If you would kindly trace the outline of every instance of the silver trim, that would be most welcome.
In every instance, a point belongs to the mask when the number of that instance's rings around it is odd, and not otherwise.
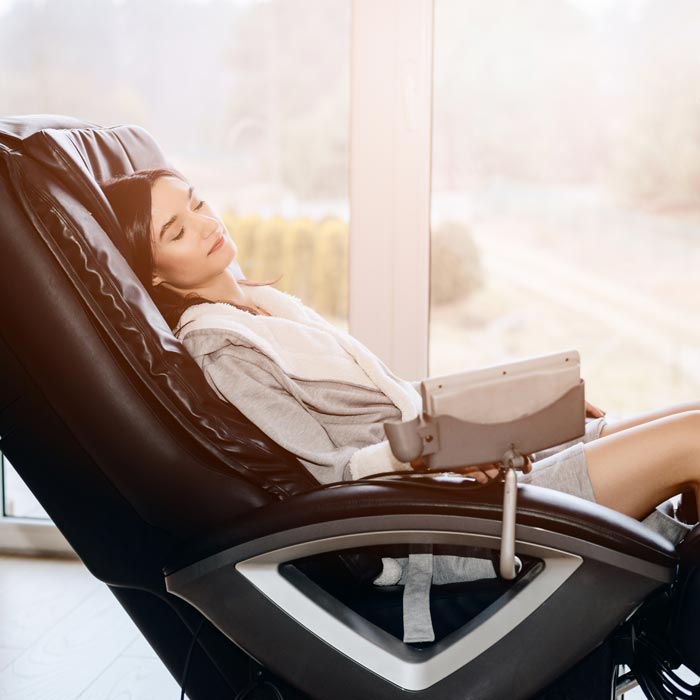
[[[322,538],[351,534],[369,534],[391,531],[420,532],[411,538],[411,542],[431,544],[431,533],[478,534],[500,536],[501,521],[469,516],[428,514],[377,515],[341,519],[284,530],[230,547],[172,572],[165,577],[166,589],[171,592],[183,589],[191,583],[223,567],[256,556],[258,552],[273,550],[301,542],[315,542]],[[558,549],[573,550],[582,556],[664,583],[672,582],[674,565],[670,566],[650,562],[636,556],[622,553],[614,549],[547,529],[516,523],[516,538],[520,540],[534,540],[538,544]],[[670,542],[629,517],[630,522],[670,548]],[[595,505],[599,509],[610,512],[607,508]]]
[[[429,687],[455,672],[492,646],[529,616],[563,584],[584,561],[580,556],[552,548],[518,541],[516,552],[544,559],[544,570],[502,605],[500,599],[460,630],[447,638],[443,649],[423,659],[418,651],[410,659],[397,655],[374,640],[367,638],[335,617],[280,574],[279,566],[288,561],[315,554],[353,547],[411,541],[413,535],[425,536],[426,531],[398,531],[349,534],[285,547],[241,561],[235,565],[235,569],[274,604],[305,628],[328,644],[379,676],[409,691],[418,691]],[[429,539],[436,544],[459,544],[498,550],[501,538],[493,536],[432,531]]]
[[[517,478],[514,466],[510,466],[506,469],[503,498],[503,508],[499,568],[501,577],[507,580],[513,580],[517,577],[515,547],[516,514],[517,508]]]

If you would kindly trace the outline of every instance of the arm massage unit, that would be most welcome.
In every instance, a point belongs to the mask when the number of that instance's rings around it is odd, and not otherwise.
[[[198,366],[175,338],[130,267],[128,246],[97,183],[107,177],[169,163],[151,136],[139,126],[103,126],[57,115],[0,117],[0,447],[92,574],[106,584],[192,700],[231,700],[235,698],[437,700],[610,700],[637,681],[650,698],[699,697],[682,687],[673,670],[682,662],[700,671],[697,632],[700,615],[696,569],[699,537],[693,531],[678,548],[634,519],[591,502],[549,489],[515,482],[523,455],[583,434],[583,389],[574,352],[509,365],[496,377],[492,369],[423,382],[424,415],[409,424],[386,426],[393,450],[403,460],[422,453],[430,470],[321,486],[300,463],[212,391]],[[430,607],[436,633],[435,642],[409,645],[402,642],[402,586],[373,586],[382,559],[427,549],[435,553],[488,559],[499,553],[501,577],[431,586]],[[447,468],[486,461],[501,461],[506,479],[483,486]]]
[[[516,578],[515,529],[517,502],[517,471],[523,469],[529,454],[584,436],[585,429],[584,381],[580,378],[580,358],[577,351],[569,350],[493,366],[425,379],[421,383],[423,415],[408,421],[385,422],[385,430],[393,453],[400,461],[411,462],[421,457],[429,470],[446,470],[472,465],[499,463],[505,477],[501,537],[500,576],[509,580]]]

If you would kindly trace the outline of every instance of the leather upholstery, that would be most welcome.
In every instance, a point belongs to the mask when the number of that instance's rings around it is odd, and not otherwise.
[[[177,558],[170,561],[164,573],[168,574],[203,558],[232,546],[274,533],[308,525],[356,517],[387,514],[434,514],[484,518],[500,522],[502,514],[502,488],[494,483],[482,488],[466,477],[451,475],[448,481],[435,473],[384,477],[357,482],[343,482],[291,497],[284,502],[259,509],[254,518],[232,522],[190,547],[179,552]],[[611,509],[546,488],[523,484],[518,487],[518,506],[517,523],[560,533],[665,566],[673,566],[677,559],[675,549],[671,543],[636,520]]]
[[[7,194],[17,214],[13,224],[3,226],[4,266],[0,261],[3,299],[25,292],[21,302],[2,308],[2,332],[23,337],[16,345],[32,349],[25,361],[33,363],[31,376],[44,376],[43,389],[75,416],[75,427],[100,454],[102,468],[111,468],[114,478],[148,521],[184,534],[213,526],[226,513],[223,498],[220,512],[208,507],[204,483],[215,474],[234,477],[227,489],[238,493],[238,502],[229,504],[231,514],[317,486],[315,481],[293,455],[279,447],[231,405],[218,398],[191,357],[174,336],[120,252],[124,242],[95,180],[141,168],[168,165],[153,139],[140,127],[105,128],[53,115],[0,120],[0,170],[11,191]],[[182,445],[166,444],[166,433],[154,434],[157,445],[145,445],[149,437],[139,429],[154,419],[174,425]],[[60,293],[64,309],[75,303],[90,311],[61,318],[55,311],[55,295]],[[123,459],[138,464],[140,449],[133,441],[143,442],[143,465],[126,474]],[[183,524],[182,504],[189,501],[192,512],[190,525]],[[201,466],[187,471],[183,462],[188,454]],[[163,487],[172,492],[172,507],[164,506]],[[142,416],[144,396],[154,415]],[[191,497],[199,492],[202,498],[195,508]],[[124,427],[121,436],[113,434],[116,423]],[[28,268],[19,269],[17,259],[25,259]],[[40,282],[56,278],[49,290]],[[254,487],[235,487],[240,479]],[[112,375],[125,372],[127,383]],[[115,440],[129,449],[119,450]]]

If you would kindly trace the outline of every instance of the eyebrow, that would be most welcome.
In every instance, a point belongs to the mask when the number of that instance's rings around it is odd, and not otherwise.
[[[162,227],[159,234],[159,240],[163,240],[162,239],[165,233],[169,226],[171,226],[177,218],[177,215],[173,215]],[[188,202],[192,199],[193,188],[194,187],[190,186],[188,192]]]

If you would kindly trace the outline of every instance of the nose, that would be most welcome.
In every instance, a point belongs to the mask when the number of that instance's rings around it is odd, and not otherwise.
[[[200,235],[205,239],[218,233],[219,227],[217,220],[214,217],[203,214],[197,212],[193,212],[193,216],[196,217],[196,225],[198,228]]]

